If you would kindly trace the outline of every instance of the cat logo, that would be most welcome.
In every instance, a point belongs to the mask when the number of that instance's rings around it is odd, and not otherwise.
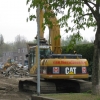
[[[65,74],[76,74],[76,67],[66,67],[65,70]]]

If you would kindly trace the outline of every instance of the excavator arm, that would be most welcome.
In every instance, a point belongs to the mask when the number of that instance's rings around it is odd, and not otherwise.
[[[61,49],[60,36],[60,27],[57,23],[57,19],[56,16],[52,16],[54,17],[50,17],[49,19],[52,23],[52,28],[49,27],[49,26],[48,24],[49,31],[49,42],[51,43],[49,43],[52,47],[52,52],[55,54],[61,54]],[[44,35],[43,24],[44,13],[46,13],[42,10],[40,10],[40,19],[39,17],[40,24],[39,22],[40,26],[40,39],[44,39]],[[52,13],[54,13],[53,10]],[[37,8],[37,10],[38,10],[38,9]],[[37,14],[37,16],[38,16],[38,15]],[[38,18],[37,19],[38,21]],[[58,38],[57,39],[57,37],[58,37]]]

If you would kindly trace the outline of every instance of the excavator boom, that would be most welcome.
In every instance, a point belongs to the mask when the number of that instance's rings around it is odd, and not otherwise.
[[[52,46],[52,51],[54,54],[61,54],[61,51],[63,51],[61,50],[61,41],[60,41],[60,27],[59,24],[57,23],[57,18],[56,17],[51,17],[49,19],[52,22],[52,28],[49,27],[49,25],[48,25],[48,28],[49,28],[49,42],[51,42],[49,43]],[[43,16],[44,16],[44,11],[43,10],[40,10],[40,23],[39,24],[40,24],[40,39],[44,39],[44,30],[43,30]],[[52,11],[53,14],[53,11]],[[38,16],[38,15],[37,15]],[[37,17],[38,18],[38,17]],[[38,19],[37,20],[38,20]]]

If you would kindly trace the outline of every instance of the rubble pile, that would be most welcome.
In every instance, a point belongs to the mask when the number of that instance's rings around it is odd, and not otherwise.
[[[23,66],[18,66],[17,64],[17,66],[13,64],[14,65],[12,65],[9,67],[4,71],[4,70],[1,72],[4,76],[9,77],[23,77],[26,76],[24,77],[29,76],[28,68],[26,68]]]

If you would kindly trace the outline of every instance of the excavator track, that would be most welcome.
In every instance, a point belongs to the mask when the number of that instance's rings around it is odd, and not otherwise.
[[[41,93],[45,94],[54,93],[75,93],[86,92],[90,90],[91,90],[91,82],[89,82],[82,80],[41,80],[40,83],[40,89]],[[19,90],[25,92],[30,92],[35,94],[36,92],[37,94],[37,80],[20,80],[19,83]]]
[[[35,93],[37,92],[37,82],[33,80],[25,80],[23,81],[19,81],[19,90],[22,91],[27,92],[25,91]],[[56,87],[54,83],[50,82],[46,82],[42,80],[40,82],[40,87],[41,93],[46,93],[44,94],[49,93],[56,93]]]

